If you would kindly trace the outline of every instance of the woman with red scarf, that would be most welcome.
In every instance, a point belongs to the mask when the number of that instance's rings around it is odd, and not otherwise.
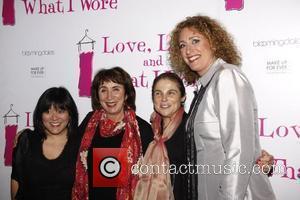
[[[128,73],[118,66],[110,69],[102,69],[96,74],[92,83],[92,103],[93,111],[87,114],[79,128],[79,133],[83,134],[76,165],[76,177],[72,192],[72,200],[103,199],[111,200],[115,199],[120,200],[131,199],[137,182],[137,176],[130,173],[128,184],[124,187],[92,187],[93,171],[93,148],[126,148],[127,152],[126,159],[130,170],[131,166],[137,163],[153,137],[151,127],[146,121],[135,115],[135,90],[130,77]]]

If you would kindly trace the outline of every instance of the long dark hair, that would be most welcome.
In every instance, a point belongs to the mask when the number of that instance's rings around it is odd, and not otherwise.
[[[46,138],[45,128],[44,127],[42,119],[42,114],[47,111],[52,107],[50,106],[54,106],[55,109],[60,109],[68,111],[70,119],[69,121],[68,130],[68,135],[67,133],[68,138],[69,138],[74,135],[78,127],[78,111],[75,103],[71,95],[68,91],[68,90],[62,87],[53,87],[48,89],[40,96],[40,97],[35,108],[33,115],[33,122],[35,131],[43,138]]]

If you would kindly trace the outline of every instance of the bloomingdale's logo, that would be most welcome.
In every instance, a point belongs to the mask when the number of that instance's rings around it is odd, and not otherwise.
[[[299,45],[300,43],[300,38],[296,37],[294,38],[279,39],[271,40],[261,40],[253,41],[253,47],[266,47],[277,46],[281,47],[289,45]]]

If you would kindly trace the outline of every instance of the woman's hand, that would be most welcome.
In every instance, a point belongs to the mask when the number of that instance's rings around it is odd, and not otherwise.
[[[266,151],[264,150],[262,150],[261,155],[256,161],[256,164],[258,164],[261,170],[269,176],[272,176],[274,161],[274,157]]]
[[[15,200],[16,198],[17,190],[18,192],[19,185],[17,181],[13,179],[11,179],[11,200]]]

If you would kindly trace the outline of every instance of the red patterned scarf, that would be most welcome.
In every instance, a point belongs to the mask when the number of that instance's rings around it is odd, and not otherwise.
[[[167,150],[164,142],[171,138],[174,133],[180,124],[182,120],[184,109],[181,107],[177,112],[168,125],[162,132],[162,118],[158,113],[154,112],[151,117],[152,127],[154,135],[154,139],[149,145],[145,154],[143,162],[142,161],[143,166],[147,166],[147,169],[151,169],[147,172],[149,173],[142,174],[137,184],[134,196],[134,200],[174,200],[173,190],[172,188],[170,174],[168,173],[169,167],[169,159]]]
[[[87,155],[93,138],[97,127],[101,128],[100,129],[100,133],[102,137],[110,137],[118,134],[125,129],[120,148],[127,148],[127,154],[128,170],[130,170],[133,164],[136,164],[139,159],[142,155],[142,150],[139,129],[135,113],[131,108],[125,109],[123,121],[116,123],[106,117],[106,112],[102,109],[96,110],[89,121],[82,139],[76,164],[76,171],[75,180],[72,191],[72,200],[88,200],[89,197],[88,172],[87,170],[92,170],[87,168]],[[129,200],[133,199],[133,194],[138,178],[136,175],[134,175],[129,171],[129,180],[128,184],[124,187],[118,187],[116,197],[117,200]]]

